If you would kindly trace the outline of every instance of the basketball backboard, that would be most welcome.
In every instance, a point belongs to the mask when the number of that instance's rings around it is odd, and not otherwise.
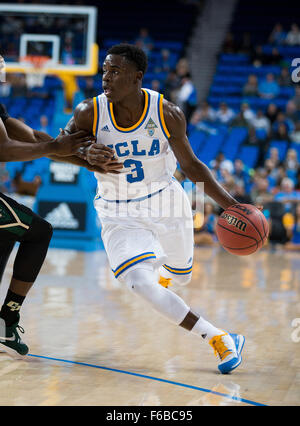
[[[97,8],[89,6],[74,6],[10,4],[0,4],[0,54],[4,58],[6,66],[6,72],[28,72],[30,65],[23,59],[30,56],[48,57],[45,73],[58,75],[62,74],[85,75],[96,74],[98,66],[98,51],[96,41],[97,19]]]

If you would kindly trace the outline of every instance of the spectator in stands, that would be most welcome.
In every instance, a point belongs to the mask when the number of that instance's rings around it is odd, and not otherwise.
[[[251,34],[250,32],[245,32],[242,34],[242,38],[240,43],[239,44],[238,49],[238,53],[242,54],[249,55],[253,52],[253,43],[252,39]]]
[[[293,130],[290,134],[291,141],[296,143],[300,144],[300,121],[299,121],[297,123],[296,121],[294,132]]]
[[[295,123],[299,120],[300,116],[295,103],[293,100],[289,100],[286,105],[286,109],[285,113],[287,120],[290,120],[293,124],[292,128],[293,127],[294,128]]]
[[[177,93],[180,87],[180,79],[177,74],[175,70],[171,70],[168,75],[164,83],[164,92],[165,98],[169,100],[174,103],[176,103],[176,99]]]
[[[190,71],[189,64],[186,58],[183,57],[177,62],[176,67],[176,72],[179,78],[181,78],[185,77],[185,76],[190,74]]]
[[[262,205],[263,205],[269,202],[273,201],[274,196],[273,195],[270,191],[269,185],[269,181],[265,178],[258,176],[258,177],[254,179],[254,183],[250,194],[251,194],[251,198],[255,204]]]
[[[282,123],[286,128],[288,134],[294,130],[294,125],[293,121],[286,117],[286,115],[282,112],[280,111],[277,115],[276,119],[272,125],[272,126],[273,137],[275,138],[275,134],[283,134],[283,129],[282,127],[280,132],[279,129],[279,128]]]
[[[86,77],[85,80],[86,83],[84,88],[83,90],[85,98],[91,98],[95,97],[99,94],[97,89],[95,87],[95,83],[93,78],[91,77]]]
[[[255,130],[258,138],[266,139],[269,136],[271,128],[270,122],[268,118],[264,115],[263,110],[258,109],[255,116],[251,122],[251,123]]]
[[[243,102],[241,105],[241,112],[242,112],[244,117],[248,123],[251,123],[255,117],[255,114],[253,110],[252,110],[247,102]]]
[[[205,202],[204,209],[204,216],[199,212],[194,215],[194,237],[195,245],[199,246],[200,245],[213,245],[216,240],[215,232],[215,228],[217,220],[217,216],[214,211],[214,207],[212,203]]]
[[[279,166],[280,165],[280,161],[279,152],[277,147],[271,147],[269,153],[269,158],[274,164],[275,168]]]
[[[244,85],[242,93],[244,97],[245,96],[249,97],[252,96],[258,96],[258,82],[257,78],[255,74],[250,74],[248,77],[247,83]]]
[[[229,173],[232,174],[234,170],[234,167],[232,161],[228,159],[226,159],[224,153],[220,152],[216,157],[215,159],[210,162],[210,167],[212,168],[217,179],[221,178],[221,170],[224,169],[228,170]]]
[[[232,194],[235,199],[240,203],[245,204],[252,204],[253,202],[250,194],[246,191],[245,187],[242,183],[239,183],[235,184]]]
[[[260,67],[265,64],[266,64],[267,60],[267,56],[266,55],[263,51],[263,46],[261,45],[256,45],[250,59],[251,62],[254,67]]]
[[[286,38],[286,33],[283,29],[283,26],[279,23],[277,23],[274,27],[269,37],[269,40],[268,40],[270,44],[279,45],[283,44]]]
[[[221,51],[226,54],[231,54],[236,53],[237,49],[237,44],[234,38],[234,37],[233,33],[229,32],[228,32],[225,37],[224,43],[223,43]]]
[[[300,203],[297,203],[295,207],[295,213],[291,215],[289,214],[291,217],[287,218],[290,220],[287,220],[286,214],[283,219],[283,222],[285,227],[287,231],[287,236],[289,241],[285,244],[284,248],[287,250],[295,251],[299,251],[300,249]]]
[[[273,124],[276,119],[276,118],[278,114],[279,110],[276,104],[272,103],[270,103],[267,108],[266,116],[269,120],[271,125]]]
[[[135,40],[135,44],[139,47],[145,52],[147,56],[150,56],[152,51],[154,47],[154,43],[152,38],[149,34],[149,30],[147,28],[143,27],[142,27],[139,32],[139,34],[137,38]]]
[[[244,141],[245,145],[258,145],[260,144],[260,140],[257,136],[255,129],[253,126],[250,126],[248,130],[248,134],[245,143]]]
[[[159,80],[155,79],[151,81],[151,90],[158,91],[156,92],[161,92],[161,82]]]
[[[238,159],[237,158],[234,162],[234,169],[232,175],[237,185],[241,185],[245,188],[246,192],[249,192],[250,188],[251,181],[251,177],[249,171],[245,165],[244,164],[242,160]]]
[[[288,149],[284,162],[284,166],[286,170],[286,175],[291,179],[292,179],[295,185],[297,184],[297,176],[298,170],[300,166],[298,159],[297,151],[294,149]]]
[[[276,131],[273,132],[272,136],[274,140],[291,142],[290,141],[290,138],[288,133],[288,129],[285,123],[279,123]]]
[[[40,125],[38,130],[43,132],[49,134],[50,132],[48,121],[48,117],[46,115],[42,115],[40,118]]]
[[[274,200],[277,201],[284,203],[286,212],[287,211],[291,211],[292,205],[299,201],[300,201],[300,193],[294,189],[295,186],[293,180],[287,177],[285,177],[284,179],[283,177],[280,187],[280,191],[274,196]]]
[[[154,70],[156,73],[165,72],[169,72],[172,68],[171,53],[169,49],[162,49],[160,53],[160,56],[158,64],[156,65]]]
[[[264,166],[263,170],[265,172],[261,176],[267,179],[269,183],[269,189],[273,189],[276,186],[278,178],[279,173],[278,168],[275,164],[273,160],[271,158],[267,158],[264,163]]]
[[[280,53],[278,49],[275,47],[274,47],[271,52],[271,54],[269,54],[265,55],[265,60],[263,64],[264,65],[274,65],[274,66],[283,64],[283,57]]]
[[[227,168],[223,167],[222,169],[221,167],[221,177],[220,182],[221,184],[224,188],[226,190],[232,195],[234,192],[235,186],[235,182],[234,178],[231,173]]]
[[[216,114],[215,110],[211,107],[207,101],[203,101],[199,107],[195,110],[191,118],[190,122],[191,124],[196,126],[199,122],[205,121],[207,122],[211,122],[215,121],[216,115]]]
[[[290,31],[287,34],[285,41],[285,45],[286,44],[290,46],[296,46],[300,45],[300,31],[299,27],[296,23],[292,23]]]
[[[298,111],[300,111],[300,85],[296,85],[295,90],[295,95],[292,99],[292,100],[295,104]]]
[[[181,85],[177,93],[176,104],[181,108],[185,115],[187,121],[189,121],[193,112],[196,108],[197,104],[197,96],[196,89],[192,81],[190,74],[186,74],[181,80]]]
[[[236,116],[235,114],[235,116],[231,122],[231,126],[234,127],[248,127],[249,123],[246,119],[242,110],[240,110]]]
[[[258,87],[259,95],[262,98],[267,99],[271,99],[277,96],[278,96],[279,92],[280,92],[280,88],[277,82],[276,81],[273,73],[269,73],[265,76],[267,77],[262,81],[261,82]]]
[[[277,80],[278,83],[280,87],[291,87],[293,83],[292,82],[290,73],[288,67],[283,67],[280,72],[280,74]]]
[[[241,103],[241,107],[240,111],[231,122],[231,126],[236,127],[246,127],[248,128],[251,124],[252,121],[255,116],[254,112],[250,109],[249,104],[245,102]]]
[[[232,109],[228,107],[227,103],[223,102],[221,102],[219,108],[216,113],[216,121],[222,124],[226,124],[229,125],[235,116],[235,114],[233,110]]]

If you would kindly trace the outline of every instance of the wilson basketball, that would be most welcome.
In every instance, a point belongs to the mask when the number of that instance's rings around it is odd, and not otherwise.
[[[254,206],[249,204],[235,204],[224,211],[220,216],[217,222],[216,229],[216,233],[219,241],[225,250],[233,254],[242,256],[251,254],[260,249],[268,238],[269,230],[268,222],[262,212]]]

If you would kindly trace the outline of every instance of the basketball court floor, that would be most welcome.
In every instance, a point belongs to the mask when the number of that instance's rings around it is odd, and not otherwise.
[[[177,292],[197,311],[217,326],[246,336],[242,365],[232,374],[224,376],[218,372],[217,361],[208,343],[171,324],[124,288],[112,276],[104,252],[89,253],[66,250],[50,249],[41,273],[23,308],[21,325],[27,330],[23,340],[30,346],[30,355],[21,360],[13,360],[5,354],[0,354],[0,405],[52,406],[56,405],[145,406],[263,405],[300,405],[300,255],[281,251],[271,252],[266,249],[247,257],[235,257],[218,248],[196,248],[192,283]],[[13,259],[12,255],[0,291],[1,303],[8,285]]]

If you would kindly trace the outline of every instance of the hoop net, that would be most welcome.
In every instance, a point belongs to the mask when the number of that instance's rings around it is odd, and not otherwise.
[[[26,70],[26,81],[28,88],[38,87],[42,87],[44,84],[45,77],[47,73],[46,65],[49,63],[50,59],[48,56],[27,55],[21,59],[21,63]]]

